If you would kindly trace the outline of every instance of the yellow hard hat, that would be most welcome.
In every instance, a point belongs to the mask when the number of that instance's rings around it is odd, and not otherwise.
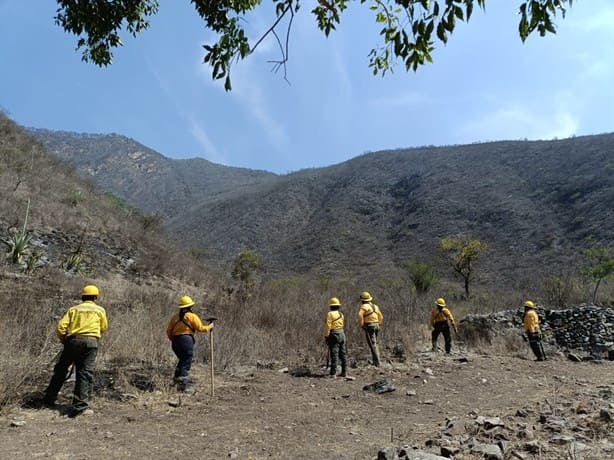
[[[99,291],[97,287],[93,285],[87,285],[82,289],[81,296],[94,296],[98,297],[99,295]]]
[[[341,304],[338,298],[334,297],[329,300],[329,306],[341,306]]]
[[[435,303],[437,306],[446,307],[446,303],[444,298],[437,298],[435,302]]]
[[[186,295],[180,298],[178,307],[179,309],[186,308],[190,307],[194,305],[194,302],[191,297],[190,297]]]
[[[360,295],[361,302],[362,301],[371,301],[372,299],[372,297],[369,292],[365,291],[363,291]]]
[[[528,300],[524,302],[524,307],[527,308],[535,308],[535,303],[530,300]]]

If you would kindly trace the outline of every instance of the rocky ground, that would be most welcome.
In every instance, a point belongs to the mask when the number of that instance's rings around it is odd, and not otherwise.
[[[3,458],[102,459],[136,458],[161,459],[177,458],[226,459],[353,459],[436,458],[441,455],[457,459],[614,459],[614,361],[573,362],[561,355],[544,362],[534,362],[527,356],[498,356],[465,351],[446,356],[423,351],[404,363],[387,363],[383,368],[361,367],[352,369],[353,380],[322,377],[323,369],[289,368],[278,362],[216,374],[215,394],[212,398],[208,368],[198,364],[193,371],[196,393],[181,397],[169,388],[140,391],[133,386],[122,388],[123,398],[112,398],[100,392],[91,402],[95,414],[71,419],[58,410],[17,407],[6,409],[0,416],[0,442]],[[385,380],[387,384],[374,387],[383,393],[363,388]]]

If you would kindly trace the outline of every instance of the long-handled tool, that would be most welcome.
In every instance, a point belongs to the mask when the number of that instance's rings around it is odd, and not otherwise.
[[[214,397],[215,392],[214,373],[214,344],[213,329],[209,330],[210,338],[210,370],[211,392],[211,397]],[[213,323],[217,318],[213,317],[209,317],[205,319],[211,323]]]

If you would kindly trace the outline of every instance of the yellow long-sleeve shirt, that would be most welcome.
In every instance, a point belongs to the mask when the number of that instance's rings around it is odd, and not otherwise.
[[[337,310],[332,310],[328,312],[326,320],[325,331],[324,336],[327,337],[329,336],[331,330],[342,329],[344,328],[344,315]]]
[[[187,334],[192,335],[196,332],[207,332],[214,328],[212,324],[205,325],[195,313],[191,312],[187,312],[181,321],[178,313],[173,316],[169,322],[166,332],[168,338],[172,340],[174,336]]]
[[[435,323],[449,321],[452,328],[456,330],[456,325],[453,316],[451,312],[448,308],[444,307],[440,309],[440,308],[436,307],[431,311],[430,318],[430,323],[431,327],[434,327]]]
[[[523,321],[524,327],[525,332],[535,333],[540,331],[539,324],[539,320],[537,312],[533,309],[530,309],[525,312]]]
[[[58,337],[63,343],[69,336],[78,335],[88,336],[100,338],[102,333],[108,329],[108,322],[105,309],[92,301],[88,300],[81,303],[68,309],[58,323],[56,331]]]
[[[383,321],[383,315],[381,311],[377,305],[371,302],[367,302],[362,304],[358,313],[358,322],[361,327],[368,323],[374,323],[381,324]]]

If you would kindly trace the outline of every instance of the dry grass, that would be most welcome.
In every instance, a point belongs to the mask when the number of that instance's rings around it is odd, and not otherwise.
[[[0,233],[23,226],[27,199],[32,203],[27,229],[34,232],[44,252],[45,266],[30,274],[23,274],[23,266],[0,263],[0,391],[0,408],[21,401],[26,393],[45,389],[56,355],[61,349],[54,332],[58,320],[67,308],[79,302],[78,294],[84,284],[95,283],[103,293],[99,303],[107,309],[110,326],[102,341],[97,365],[100,376],[110,375],[127,389],[134,392],[169,388],[175,359],[164,331],[181,295],[191,295],[197,303],[196,312],[203,318],[212,315],[218,318],[214,332],[216,369],[229,369],[239,365],[271,361],[292,365],[318,366],[326,360],[323,332],[329,297],[339,297],[343,305],[350,359],[365,363],[369,355],[363,333],[356,324],[360,291],[369,290],[385,317],[380,339],[384,359],[410,359],[414,352],[430,345],[428,316],[436,297],[444,296],[457,320],[470,313],[487,313],[519,306],[524,298],[547,299],[548,292],[540,290],[538,281],[513,291],[483,291],[476,282],[474,298],[462,299],[460,283],[443,281],[430,293],[418,298],[406,279],[386,278],[379,274],[371,277],[367,283],[354,279],[320,279],[301,277],[270,280],[258,284],[245,300],[228,293],[238,291],[224,275],[207,269],[184,252],[173,247],[152,223],[107,195],[100,195],[93,187],[44,154],[38,145],[27,138],[9,121],[0,117]],[[477,340],[469,345],[481,348],[488,346],[501,353],[526,353],[527,346],[512,339],[486,344]],[[61,259],[79,250],[87,262],[85,271],[68,273],[60,268]],[[197,338],[197,363],[209,360],[207,335]],[[604,282],[599,297],[613,304],[613,287]]]

